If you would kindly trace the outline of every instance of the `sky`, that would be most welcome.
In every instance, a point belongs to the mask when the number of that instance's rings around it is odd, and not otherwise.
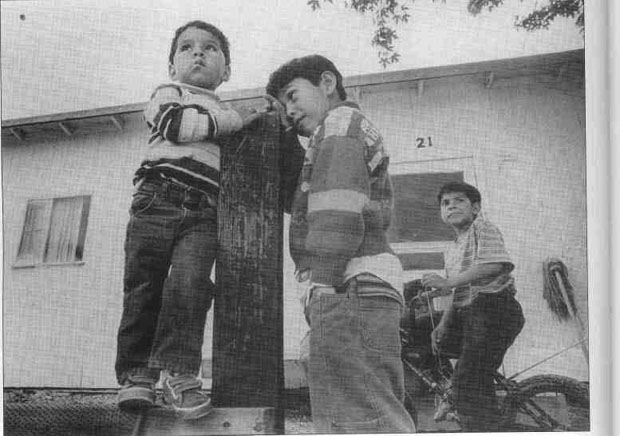
[[[525,15],[537,0],[506,0],[508,4],[473,17],[466,11],[467,0],[417,0],[410,5],[411,21],[400,26],[396,48],[402,56],[400,62],[385,69],[378,62],[376,49],[371,46],[373,24],[371,18],[346,9],[343,1],[335,0],[314,13],[304,0],[153,0],[149,1],[109,0],[47,0],[43,1],[1,1],[0,6],[1,30],[2,120],[145,102],[156,85],[168,80],[167,60],[171,39],[176,28],[191,20],[198,19],[211,22],[222,29],[231,42],[232,76],[218,91],[264,87],[271,71],[291,58],[318,52],[332,59],[345,77],[356,75],[531,55],[584,48],[584,40],[572,20],[558,19],[549,30],[530,32],[514,28],[514,15]]]

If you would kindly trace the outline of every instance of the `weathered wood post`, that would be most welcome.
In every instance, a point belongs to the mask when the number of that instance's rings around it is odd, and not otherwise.
[[[212,396],[215,408],[264,408],[264,420],[248,430],[249,433],[284,433],[283,410],[281,400],[284,387],[283,360],[283,297],[282,258],[283,212],[280,201],[279,146],[280,128],[276,114],[265,114],[257,123],[233,137],[221,150],[220,200],[219,207],[219,252],[216,265],[216,280],[218,291],[214,307],[213,377]]]

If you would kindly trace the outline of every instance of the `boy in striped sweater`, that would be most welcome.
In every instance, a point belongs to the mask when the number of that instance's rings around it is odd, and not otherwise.
[[[464,182],[451,182],[441,187],[438,197],[442,220],[454,229],[456,238],[445,254],[447,279],[435,273],[426,274],[422,279],[423,285],[436,288],[427,295],[452,295],[452,303],[431,335],[433,351],[459,358],[451,379],[455,404],[462,429],[468,432],[499,431],[498,408],[495,393],[493,375],[502,363],[505,353],[522,329],[524,322],[522,308],[514,296],[516,292],[511,274],[514,266],[506,250],[501,232],[481,215],[481,195],[477,188]],[[442,406],[438,411],[437,420],[448,410]]]
[[[390,223],[392,204],[392,189],[388,172],[388,155],[380,132],[360,110],[359,106],[347,101],[341,75],[332,62],[318,54],[291,60],[272,73],[266,91],[285,107],[288,118],[296,133],[310,138],[302,170],[293,200],[290,233],[290,251],[295,263],[298,280],[307,282],[305,313],[310,325],[309,383],[313,424],[317,433],[412,433],[415,427],[403,404],[404,394],[403,367],[400,357],[399,319],[403,308],[402,287],[402,267],[387,242],[386,231]]]
[[[147,153],[134,179],[135,189],[125,243],[124,307],[118,334],[116,369],[117,379],[122,386],[118,395],[118,406],[125,410],[134,410],[153,406],[155,398],[154,387],[163,369],[164,400],[184,419],[194,419],[204,416],[212,409],[210,400],[200,389],[202,384],[197,377],[202,359],[201,353],[206,316],[214,296],[214,284],[209,280],[217,249],[217,210],[220,160],[218,138],[234,133],[253,122],[258,116],[257,111],[244,109],[234,110],[225,106],[213,91],[230,76],[230,56],[228,39],[217,27],[201,21],[191,21],[177,30],[173,39],[169,56],[169,75],[173,82],[157,87],[144,113],[151,134]]]

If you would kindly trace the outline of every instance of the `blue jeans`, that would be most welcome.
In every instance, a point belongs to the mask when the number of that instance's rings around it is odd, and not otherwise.
[[[123,313],[118,333],[116,369],[117,379],[122,385],[128,374],[140,374],[158,378],[160,369],[166,369],[176,372],[197,375],[202,361],[202,349],[206,316],[214,297],[214,284],[209,280],[217,249],[217,201],[212,195],[158,179],[146,179],[138,186],[132,202],[126,235]]]
[[[312,295],[306,309],[311,329],[310,338],[309,383],[313,425],[316,433],[413,433],[416,429],[403,404],[404,396],[404,378],[399,331],[399,321],[403,306],[401,302],[381,291],[381,285],[364,283],[353,277],[345,286],[342,293],[325,293]]]
[[[468,432],[499,431],[499,414],[494,385],[494,375],[502,363],[505,353],[525,325],[521,306],[510,292],[501,292],[496,294],[480,294],[470,305],[457,309],[452,322],[448,327],[448,336],[440,351],[459,358],[452,376],[452,385],[455,403],[460,417],[463,430]]]

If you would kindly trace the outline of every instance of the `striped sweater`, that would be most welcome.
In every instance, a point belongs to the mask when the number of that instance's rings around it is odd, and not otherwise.
[[[353,103],[343,102],[330,110],[311,136],[293,202],[289,240],[291,253],[299,276],[307,276],[310,271],[311,282],[334,286],[340,286],[350,277],[363,273],[371,273],[390,282],[391,270],[402,273],[400,264],[394,255],[387,241],[386,231],[390,223],[393,200],[392,188],[387,169],[389,159],[380,133]],[[386,257],[390,266],[386,269]]]
[[[202,190],[216,194],[219,190],[220,150],[216,140],[219,136],[232,134],[242,128],[242,120],[237,112],[223,105],[218,96],[209,90],[181,83],[170,83],[159,86],[153,93],[144,113],[144,117],[151,133],[148,149],[140,168],[136,173],[137,180],[151,173],[156,172]]]

